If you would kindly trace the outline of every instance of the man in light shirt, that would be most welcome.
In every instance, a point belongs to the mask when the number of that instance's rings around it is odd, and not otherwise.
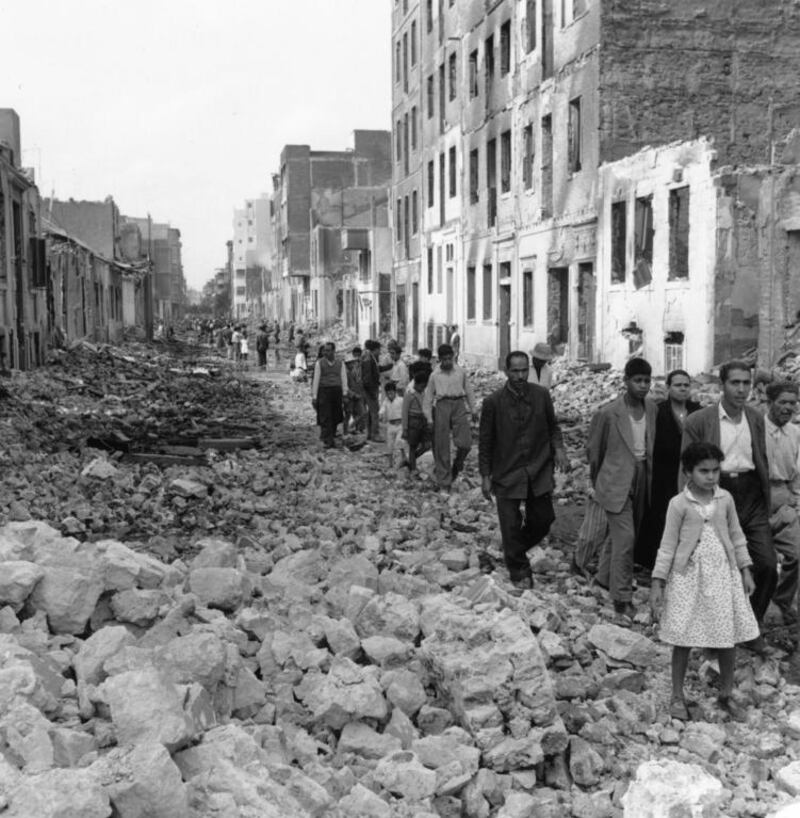
[[[750,599],[755,616],[761,625],[777,583],[777,559],[769,524],[770,492],[769,470],[767,461],[765,423],[763,415],[753,407],[746,405],[752,384],[750,367],[742,361],[732,361],[723,365],[719,372],[723,393],[720,401],[688,416],[683,429],[682,450],[692,442],[705,441],[718,445],[725,455],[721,467],[720,486],[732,494],[740,523],[747,539],[750,556],[753,562],[752,572],[756,587]],[[764,640],[760,637],[746,646],[758,652],[764,652]]]
[[[765,419],[766,433],[766,445],[770,479],[770,523],[775,549],[782,558],[780,576],[773,600],[782,613],[784,624],[794,624],[797,620],[795,598],[798,586],[798,552],[800,548],[800,522],[798,518],[798,501],[800,497],[800,428],[792,422],[798,407],[798,385],[792,382],[778,382],[767,385],[768,412]]]
[[[439,365],[431,375],[424,395],[423,410],[426,418],[433,426],[434,477],[440,490],[449,490],[453,481],[463,468],[472,443],[471,420],[476,407],[473,392],[465,370],[454,364],[454,354],[451,345],[443,344],[438,348]],[[451,468],[451,435],[456,448],[456,455]]]

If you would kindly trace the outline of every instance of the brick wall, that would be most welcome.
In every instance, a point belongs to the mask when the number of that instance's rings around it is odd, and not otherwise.
[[[601,161],[615,160],[649,145],[702,136],[714,137],[720,164],[751,164],[770,161],[771,141],[782,139],[800,120],[800,9],[793,0],[709,0],[701,4],[691,0],[604,0],[601,19],[601,110],[600,119]]]

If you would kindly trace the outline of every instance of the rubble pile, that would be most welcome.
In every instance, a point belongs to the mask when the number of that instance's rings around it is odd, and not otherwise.
[[[426,491],[425,483],[388,473],[382,448],[323,451],[317,446],[307,385],[249,380],[227,370],[223,362],[162,357],[134,348],[121,352],[82,348],[88,362],[61,365],[105,396],[91,398],[47,378],[58,366],[11,380],[7,392],[32,410],[3,415],[5,441],[26,418],[33,426],[28,447],[19,435],[0,472],[0,660],[0,809],[4,815],[202,818],[206,816],[380,816],[498,818],[648,818],[652,815],[769,816],[800,798],[800,690],[782,680],[778,660],[741,655],[736,678],[748,720],[725,722],[716,704],[714,662],[693,660],[687,683],[695,721],[685,723],[669,718],[669,649],[655,640],[644,587],[636,590],[634,627],[618,627],[605,594],[570,572],[571,552],[554,537],[530,552],[535,589],[516,597],[501,566],[496,511],[482,499],[473,458],[447,498]],[[620,374],[564,366],[554,396],[575,468],[559,482],[560,520],[572,519],[586,489],[582,452],[589,411],[618,393]],[[196,452],[155,452],[147,435],[185,435],[187,422],[202,428],[195,437],[253,426],[257,445]],[[41,407],[77,416],[68,447],[59,447]],[[88,441],[126,433],[130,449],[102,451]],[[495,373],[477,372],[472,377],[480,398],[503,382]],[[147,446],[153,455],[188,458],[177,462],[129,460]],[[127,415],[115,415],[105,397],[118,392]],[[115,425],[119,416],[137,418],[125,430]],[[181,400],[189,405],[170,416],[169,405]],[[32,448],[38,430],[50,445]]]
[[[424,505],[416,522],[346,538],[319,524],[297,533],[275,531],[262,546],[208,538],[197,541],[193,559],[166,564],[113,539],[84,544],[40,522],[12,522],[0,529],[0,656],[0,778],[4,815],[196,818],[203,816],[502,816],[657,816],[656,797],[691,815],[763,816],[799,795],[800,689],[783,685],[774,662],[740,667],[739,689],[751,698],[747,724],[714,723],[711,689],[698,679],[702,720],[683,725],[665,714],[668,650],[640,632],[610,624],[599,597],[571,575],[555,550],[541,549],[538,561],[550,560],[549,581],[518,598],[508,595],[501,577],[481,574],[473,538],[466,532],[433,533],[438,515]],[[421,527],[433,535],[420,542]]]

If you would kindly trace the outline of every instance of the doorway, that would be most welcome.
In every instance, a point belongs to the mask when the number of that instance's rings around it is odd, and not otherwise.
[[[566,267],[549,268],[548,275],[547,313],[548,342],[558,354],[562,354],[563,350],[569,339],[569,291],[568,287],[569,271]]]
[[[510,325],[511,313],[511,284],[499,285],[498,310],[498,369],[502,371],[505,367],[505,361],[508,354],[511,350],[511,329]]]
[[[411,306],[412,314],[411,318],[412,328],[412,352],[416,353],[419,347],[419,284],[415,281],[412,285],[412,302]]]
[[[577,357],[589,361],[593,361],[594,345],[595,317],[595,280],[592,262],[578,264],[578,323],[577,332],[578,338]]]

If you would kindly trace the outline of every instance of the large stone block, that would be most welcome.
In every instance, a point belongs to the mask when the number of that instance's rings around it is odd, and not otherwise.
[[[78,681],[88,684],[97,685],[108,675],[104,669],[105,662],[114,656],[126,646],[133,645],[135,638],[123,625],[109,625],[98,630],[83,642],[74,660],[74,667]]]
[[[195,729],[190,719],[184,711],[182,691],[160,671],[155,669],[147,669],[139,671],[129,671],[110,678],[103,683],[99,691],[110,707],[112,720],[120,744],[134,744],[158,741],[171,751],[183,747],[194,737]]]
[[[4,793],[9,804],[8,808],[3,814],[5,818],[69,818],[109,818],[112,814],[112,809],[107,795],[88,770],[62,769],[54,769],[35,775],[21,777],[14,788]]]
[[[44,575],[43,569],[35,563],[22,560],[14,560],[0,563],[0,605],[9,605],[17,611],[33,591],[36,585]]]
[[[50,628],[55,633],[79,634],[83,632],[104,589],[102,578],[92,562],[87,559],[66,555],[60,564],[49,564],[44,566],[44,575],[36,586],[30,598],[32,605],[46,614]]]
[[[726,796],[722,783],[699,766],[664,759],[645,762],[637,769],[635,778],[622,799],[625,818],[663,818],[668,815],[707,816],[717,816]]]
[[[163,745],[156,742],[144,742],[135,747],[116,748],[90,766],[89,771],[104,788],[119,818],[188,818],[189,812],[187,793],[178,768]]]
[[[632,630],[611,624],[602,623],[594,625],[590,630],[587,636],[589,642],[613,660],[627,662],[634,665],[643,667],[651,665],[658,660],[660,651],[658,646],[648,638]]]
[[[188,580],[190,590],[197,596],[201,603],[211,608],[215,608],[225,611],[233,611],[243,603],[246,587],[245,576],[235,568],[218,568],[208,567],[194,569],[190,572]]]

